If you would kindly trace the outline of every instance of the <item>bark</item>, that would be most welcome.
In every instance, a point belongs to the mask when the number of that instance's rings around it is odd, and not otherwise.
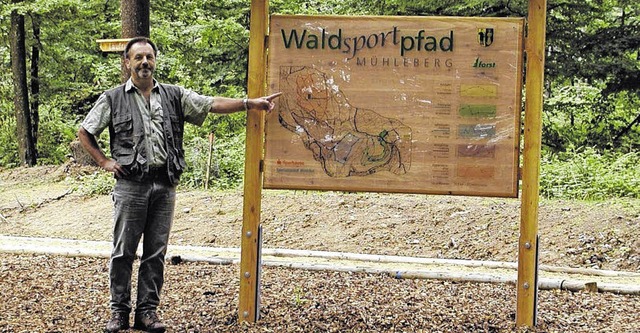
[[[150,32],[149,18],[150,16],[150,0],[122,0],[121,3],[122,38],[130,38],[140,36],[150,37]]]
[[[33,35],[35,42],[32,47],[31,56],[31,80],[30,84],[31,92],[31,105],[32,135],[34,142],[34,146],[37,147],[39,123],[39,94],[40,88],[39,73],[39,69],[40,39],[40,19],[39,15],[35,14],[31,16],[32,23]]]
[[[121,38],[131,38],[141,36],[150,37],[150,0],[121,0]],[[124,63],[124,58],[121,65],[121,79],[123,83],[129,78],[130,74],[126,69]]]
[[[33,136],[28,93],[27,79],[24,16],[14,11],[11,14],[11,31],[10,36],[12,69],[14,88],[14,105],[16,117],[16,122],[19,158],[23,165],[32,166],[36,164],[36,154],[35,141]]]
[[[94,159],[86,151],[78,140],[75,140],[70,143],[69,147],[74,161],[78,164],[83,165],[98,166]]]

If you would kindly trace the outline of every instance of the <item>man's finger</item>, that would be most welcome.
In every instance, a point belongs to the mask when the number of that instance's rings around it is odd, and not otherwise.
[[[265,99],[266,99],[270,102],[274,99],[280,96],[281,94],[282,96],[282,92],[278,92],[278,93],[273,94],[265,97]]]

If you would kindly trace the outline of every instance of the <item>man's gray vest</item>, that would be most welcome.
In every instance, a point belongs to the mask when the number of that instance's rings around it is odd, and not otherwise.
[[[105,93],[111,108],[110,140],[111,154],[117,163],[129,170],[129,176],[124,178],[143,182],[149,171],[142,116],[134,98],[135,90],[125,91],[125,84],[109,90]],[[170,181],[174,186],[178,183],[180,175],[186,168],[183,146],[184,118],[181,103],[181,90],[175,85],[158,84],[163,112],[163,126],[165,145],[167,152],[167,173]]]

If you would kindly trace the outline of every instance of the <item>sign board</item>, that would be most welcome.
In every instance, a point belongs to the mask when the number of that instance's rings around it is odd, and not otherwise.
[[[263,187],[268,188],[421,193],[517,197],[523,60],[523,18],[388,17],[296,16],[272,15],[268,44],[267,82],[270,92],[283,91],[275,109],[266,116],[264,174]]]
[[[99,44],[99,46],[102,52],[122,52],[125,50],[127,43],[132,39],[129,38],[125,39],[100,39],[96,40]]]

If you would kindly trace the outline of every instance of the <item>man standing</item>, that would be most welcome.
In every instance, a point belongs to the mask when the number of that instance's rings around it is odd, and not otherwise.
[[[126,83],[103,93],[87,116],[78,132],[79,140],[98,165],[108,172],[112,172],[117,180],[113,193],[114,205],[114,220],[113,249],[110,262],[110,287],[112,316],[106,326],[106,332],[118,332],[129,328],[129,315],[131,311],[131,287],[132,267],[139,241],[144,234],[143,251],[139,268],[134,328],[149,332],[165,332],[166,327],[158,318],[156,313],[164,278],[164,261],[175,205],[175,187],[186,166],[183,147],[184,121],[200,126],[209,112],[225,114],[241,111],[274,109],[274,99],[281,93],[254,99],[239,99],[203,96],[179,86],[158,83],[153,77],[156,63],[157,48],[151,40],[145,37],[136,37],[129,42],[124,51],[126,68],[130,71],[131,77]],[[98,145],[96,138],[107,127],[110,134],[111,158],[106,157]]]

